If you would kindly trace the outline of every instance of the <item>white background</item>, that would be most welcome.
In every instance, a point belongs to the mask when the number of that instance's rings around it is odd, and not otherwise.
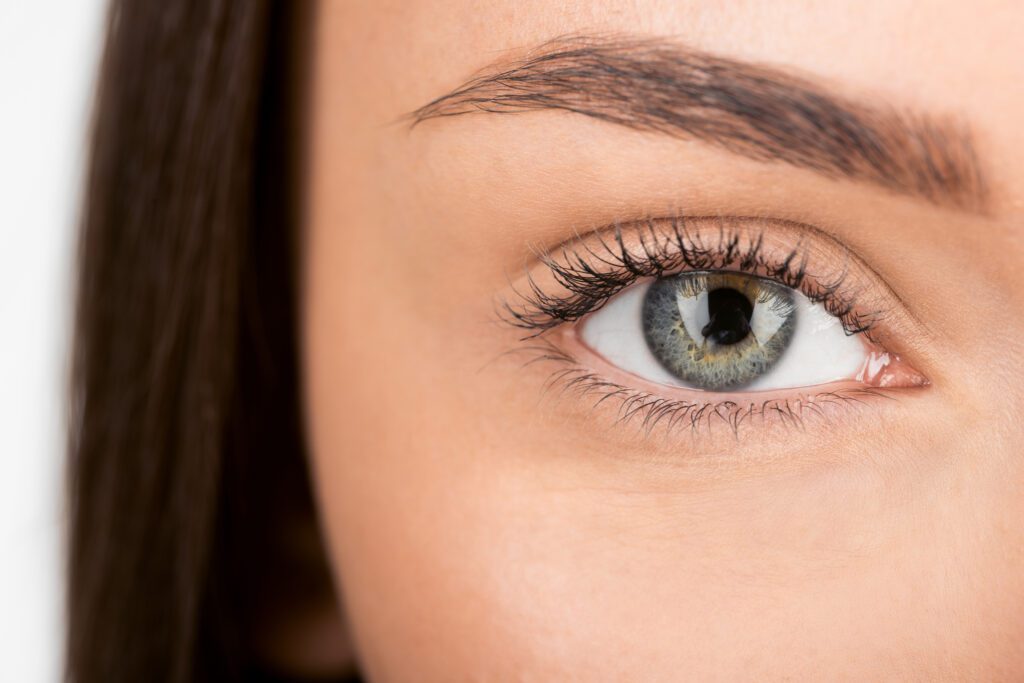
[[[64,519],[62,489],[65,406],[73,253],[85,144],[105,11],[105,0],[0,0],[0,681],[16,683],[58,681],[62,674],[63,621],[62,582]]]

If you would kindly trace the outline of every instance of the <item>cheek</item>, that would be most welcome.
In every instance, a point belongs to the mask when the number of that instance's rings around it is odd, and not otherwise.
[[[907,444],[865,440],[855,445],[866,456],[856,464],[816,466],[811,474],[733,476],[725,482],[618,460],[613,452],[589,452],[565,425],[540,415],[535,387],[494,366],[479,329],[446,317],[441,307],[402,294],[417,288],[378,276],[384,264],[319,269],[314,262],[306,329],[308,407],[316,487],[328,542],[363,664],[374,681],[529,678],[536,680],[677,680],[682,672],[691,677],[815,676],[840,670],[869,677],[931,672],[939,677],[964,670],[966,660],[1010,661],[1024,625],[1012,605],[1021,603],[1021,538],[1020,472],[961,467],[965,458],[985,463],[985,456],[941,424],[930,443]],[[377,272],[380,285],[373,297],[344,295],[358,280]]]

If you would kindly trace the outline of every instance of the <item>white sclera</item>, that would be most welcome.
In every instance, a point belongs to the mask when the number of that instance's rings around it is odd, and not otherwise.
[[[839,319],[828,313],[821,304],[814,304],[803,294],[793,291],[797,317],[791,343],[774,367],[765,374],[736,391],[762,391],[814,386],[834,381],[854,378],[862,368],[868,356],[868,349],[857,335],[847,335]],[[642,326],[642,307],[650,282],[627,289],[611,299],[604,307],[589,317],[582,328],[581,335],[584,342],[607,361],[620,369],[652,382],[681,387],[692,387],[674,376],[662,366],[647,345]]]

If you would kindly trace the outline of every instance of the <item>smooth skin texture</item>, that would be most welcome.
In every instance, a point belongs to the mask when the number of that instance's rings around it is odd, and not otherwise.
[[[324,2],[317,20],[304,264],[303,343],[307,414],[316,492],[332,563],[360,664],[372,681],[1013,680],[1024,668],[1024,275],[1024,63],[1020,52],[1024,7],[1018,2],[865,2],[471,1]],[[532,249],[626,217],[664,214],[680,206],[697,215],[757,215],[818,225],[856,252],[898,296],[915,333],[896,342],[932,385],[859,405],[798,428],[754,425],[738,434],[644,433],[584,400],[542,391],[551,369],[515,359],[519,333],[495,321],[494,304],[533,263]],[[991,186],[991,206],[984,214],[961,210],[780,164],[753,161],[700,142],[638,132],[563,111],[471,115],[425,122],[410,131],[404,116],[492,65],[561,35],[610,33],[666,38],[695,50],[778,67],[863,101],[952,116],[970,125]]]

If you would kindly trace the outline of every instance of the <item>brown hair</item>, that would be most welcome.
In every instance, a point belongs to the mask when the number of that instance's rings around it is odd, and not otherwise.
[[[72,389],[69,477],[70,512],[68,676],[77,682],[232,680],[252,675],[262,667],[255,643],[269,585],[290,600],[289,588],[323,595],[331,592],[322,557],[300,562],[278,547],[289,519],[314,520],[304,461],[295,342],[296,304],[294,229],[297,223],[295,103],[302,101],[308,3],[279,1],[113,0],[95,115],[82,228]]]

